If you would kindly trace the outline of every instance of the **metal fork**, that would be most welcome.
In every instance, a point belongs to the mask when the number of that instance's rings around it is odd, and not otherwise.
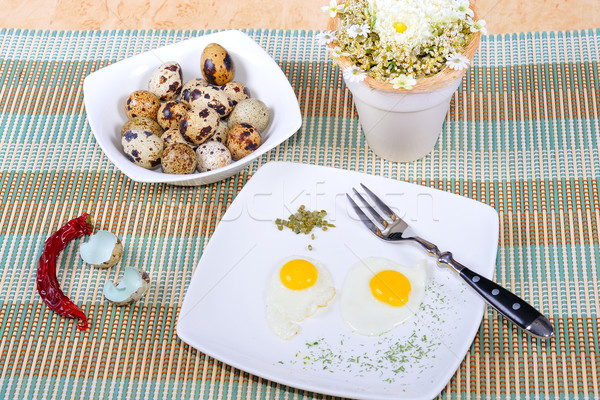
[[[549,339],[554,336],[554,329],[550,321],[536,309],[522,299],[496,283],[478,274],[456,261],[450,252],[441,252],[436,245],[418,236],[407,236],[405,233],[409,225],[395,213],[376,195],[361,182],[362,187],[383,214],[385,218],[354,188],[353,189],[355,195],[365,207],[372,218],[368,217],[348,193],[346,195],[354,210],[366,227],[374,234],[381,239],[392,242],[399,241],[409,241],[416,242],[427,251],[430,256],[436,257],[438,264],[448,266],[462,278],[469,285],[491,306],[526,332],[538,338]]]

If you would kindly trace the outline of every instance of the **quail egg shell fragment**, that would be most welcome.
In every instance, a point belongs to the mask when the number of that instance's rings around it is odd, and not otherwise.
[[[182,73],[181,66],[176,62],[170,61],[161,65],[153,72],[148,85],[148,90],[157,96],[160,101],[167,101],[175,99],[181,92],[183,83],[182,80]]]
[[[227,166],[231,163],[232,159],[230,152],[225,145],[216,141],[210,141],[200,145],[197,149],[196,152],[198,163],[197,168],[199,172],[205,172],[210,171]]]
[[[80,245],[80,255],[83,261],[96,267],[100,267],[105,268],[110,267],[118,263],[122,257],[123,253],[123,246],[119,238],[111,232],[103,230],[91,235],[88,241]]]
[[[116,286],[113,282],[109,281],[105,284],[103,291],[104,296],[107,300],[116,305],[121,306],[127,305],[140,299],[146,294],[150,286],[150,277],[146,272],[133,267],[125,267],[123,276]]]
[[[135,128],[126,131],[121,138],[122,145],[125,155],[129,160],[142,167],[148,169],[152,169],[160,165],[164,144],[161,138],[149,131]]]

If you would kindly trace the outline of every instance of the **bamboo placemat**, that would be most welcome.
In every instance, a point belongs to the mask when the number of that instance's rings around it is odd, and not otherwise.
[[[600,30],[485,37],[473,65],[453,99],[448,119],[435,150],[421,161],[399,164],[379,159],[366,147],[350,95],[342,83],[340,71],[329,63],[313,32],[253,30],[247,32],[271,54],[287,75],[299,98],[304,124],[298,133],[236,176],[198,189],[131,182],[108,161],[95,141],[86,120],[82,92],[83,79],[89,73],[128,56],[208,32],[153,31],[63,32],[0,30],[0,200],[0,327],[0,398],[283,398],[324,398],[320,395],[285,387],[227,366],[181,343],[175,331],[178,310],[193,271],[221,216],[244,184],[261,165],[271,160],[304,162],[366,172],[429,186],[479,200],[496,208],[501,218],[496,280],[543,310],[556,326],[556,338],[547,344],[526,336],[488,309],[471,349],[440,398],[599,399],[598,372],[600,357],[598,334],[599,274],[598,199],[599,153]],[[100,270],[82,265],[77,252],[79,242],[70,244],[59,259],[59,279],[64,290],[88,315],[92,326],[84,334],[76,330],[74,322],[47,310],[34,288],[37,263],[45,238],[68,220],[86,211],[93,213],[99,227],[117,233],[126,249],[122,264],[148,269],[154,283],[146,297],[131,307],[117,308],[102,300],[103,283],[119,274],[119,268]]]

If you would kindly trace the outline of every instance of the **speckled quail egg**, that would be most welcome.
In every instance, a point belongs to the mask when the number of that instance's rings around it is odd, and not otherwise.
[[[157,96],[148,91],[143,90],[139,90],[130,94],[126,100],[125,105],[125,110],[127,117],[131,119],[137,117],[147,117],[156,121],[157,112],[161,104]]]
[[[121,136],[123,136],[126,131],[130,129],[135,128],[144,130],[149,131],[158,136],[161,137],[163,133],[163,130],[159,124],[154,120],[147,117],[136,117],[127,121],[124,125],[121,131]]]
[[[209,86],[210,84],[205,80],[200,78],[196,78],[186,82],[181,91],[180,101],[189,106],[189,101],[191,93],[194,89]]]
[[[133,128],[126,131],[121,138],[122,146],[126,157],[131,161],[140,166],[148,169],[152,169],[160,165],[162,154],[163,156],[163,140],[159,137],[151,132],[146,130],[135,128]]]
[[[197,162],[196,154],[192,147],[183,143],[175,143],[166,147],[163,153],[162,160],[162,166],[163,172],[171,174],[188,174],[192,173],[196,170]]]
[[[162,137],[165,147],[166,147],[175,143],[183,143],[195,147],[192,143],[186,140],[181,134],[178,128],[173,128],[165,131]]]
[[[225,117],[231,113],[233,107],[230,103],[230,100],[224,91],[217,87],[211,86],[206,86],[202,87],[198,86],[190,91],[187,102],[191,108],[202,108],[209,107],[215,110],[221,118]]]
[[[226,144],[229,130],[227,122],[225,120],[221,120],[219,125],[217,129],[213,135],[209,138],[209,141],[215,141],[221,143]]]
[[[211,43],[205,47],[202,53],[201,60],[201,67],[204,78],[211,84],[216,85],[222,85],[232,80],[235,74],[235,66],[232,58],[225,48],[215,43]]]
[[[179,129],[183,137],[195,145],[198,145],[204,142],[210,138],[218,128],[220,121],[218,113],[211,108],[206,107],[201,109],[195,108],[189,111],[180,121]]]
[[[230,127],[241,123],[248,123],[252,125],[261,132],[263,132],[267,126],[269,122],[270,115],[268,107],[261,101],[257,99],[251,98],[239,102],[231,113],[228,119],[228,123]]]
[[[195,78],[190,80],[189,80],[183,85],[181,94],[183,97],[183,93],[187,90],[191,89],[197,86],[208,86],[209,84],[205,79],[199,78]]]
[[[182,73],[181,66],[176,62],[172,61],[168,61],[157,68],[153,73],[148,84],[148,90],[153,93],[162,101],[166,101],[174,99],[180,94],[183,85],[182,78]]]
[[[179,126],[180,119],[188,112],[189,108],[187,105],[177,100],[172,100],[166,102],[162,104],[157,113],[157,120],[160,125],[163,129],[178,128]]]
[[[198,171],[203,172],[211,171],[229,165],[232,160],[231,153],[224,144],[214,141],[209,141],[200,145],[196,150],[197,159],[198,163],[197,167]]]
[[[261,136],[259,131],[253,126],[247,123],[242,123],[231,127],[229,131],[227,142],[227,146],[231,153],[233,159],[238,160],[250,154],[261,145]]]
[[[240,82],[235,81],[231,81],[222,86],[222,89],[229,98],[230,100],[230,105],[234,106],[241,101],[249,98],[250,96],[249,92],[245,85]]]

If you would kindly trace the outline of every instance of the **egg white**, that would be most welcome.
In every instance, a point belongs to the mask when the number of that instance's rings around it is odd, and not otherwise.
[[[269,278],[266,294],[266,313],[267,321],[273,333],[281,339],[288,340],[295,336],[300,330],[300,322],[311,316],[321,307],[325,307],[334,297],[336,293],[331,275],[325,266],[315,259],[301,256],[292,256],[279,263]],[[311,263],[316,267],[318,274],[315,284],[305,289],[299,290],[292,290],[283,285],[280,278],[280,268],[290,260],[302,259]]]
[[[424,298],[427,278],[427,264],[424,260],[412,267],[405,267],[387,259],[374,257],[362,260],[353,266],[348,273],[343,286],[340,302],[342,317],[355,333],[368,336],[377,336],[387,332],[411,318],[418,310]],[[393,270],[405,275],[410,282],[411,288],[406,304],[398,307],[394,307],[375,298],[371,292],[370,281],[376,274],[385,270]]]

